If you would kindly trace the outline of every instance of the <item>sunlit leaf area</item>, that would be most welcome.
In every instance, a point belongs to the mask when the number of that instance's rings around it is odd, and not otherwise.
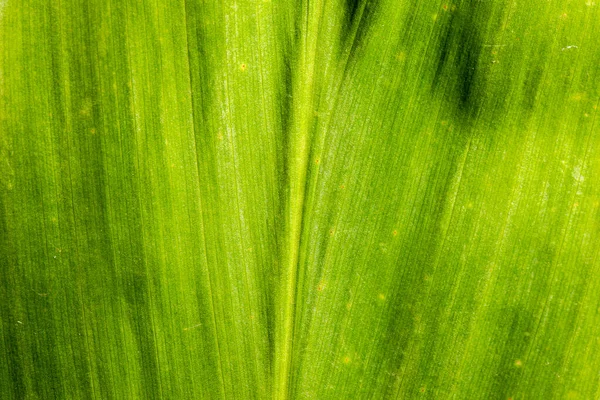
[[[237,399],[246,400],[339,399],[600,400],[600,2],[593,0],[0,0],[0,399]]]

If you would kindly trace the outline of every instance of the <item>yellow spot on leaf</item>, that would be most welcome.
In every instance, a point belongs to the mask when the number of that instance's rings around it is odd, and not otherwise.
[[[189,327],[187,327],[182,330],[187,331],[189,331],[190,330],[198,327],[202,325],[200,323]]]
[[[92,107],[92,100],[88,98],[87,98],[83,100],[82,105],[82,106],[79,112],[81,116],[88,117],[91,115]]]
[[[514,363],[515,366],[517,367],[521,367],[522,365],[522,361],[519,359],[517,359]]]
[[[350,357],[346,356],[345,356],[343,360],[344,364],[349,364],[351,361]]]
[[[384,299],[385,301],[385,295],[383,293],[379,293],[378,295],[378,299],[383,301]]]
[[[398,231],[397,230],[393,230],[392,234],[393,236],[397,236],[398,235]]]
[[[243,62],[240,66],[240,70],[243,71],[245,71],[247,69],[247,65],[244,63]]]
[[[327,284],[323,281],[320,281],[317,287],[318,292],[319,291],[323,291],[325,289],[326,285]]]
[[[580,399],[581,397],[579,393],[579,392],[572,390],[567,393],[567,399],[571,400],[574,399]]]

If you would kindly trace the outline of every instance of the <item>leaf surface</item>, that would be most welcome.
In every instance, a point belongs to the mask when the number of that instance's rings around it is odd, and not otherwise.
[[[339,0],[228,0],[117,1],[113,0],[0,0],[0,398],[20,398],[395,399],[594,399],[600,397],[600,271],[600,158],[599,112],[600,12],[594,1],[532,2],[457,0],[447,2]]]

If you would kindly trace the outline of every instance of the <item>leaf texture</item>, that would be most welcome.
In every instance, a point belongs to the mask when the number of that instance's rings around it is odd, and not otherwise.
[[[383,0],[168,0],[164,1],[66,0],[0,0],[0,397],[11,399],[413,399],[596,399],[600,397],[600,278],[598,254],[600,247],[600,110],[600,6],[592,1],[455,0],[439,2]]]

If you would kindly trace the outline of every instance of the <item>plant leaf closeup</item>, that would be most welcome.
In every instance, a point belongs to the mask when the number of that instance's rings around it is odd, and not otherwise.
[[[449,1],[351,0],[124,0],[0,0],[0,399],[600,399],[600,109],[600,2],[584,1],[453,0]]]

